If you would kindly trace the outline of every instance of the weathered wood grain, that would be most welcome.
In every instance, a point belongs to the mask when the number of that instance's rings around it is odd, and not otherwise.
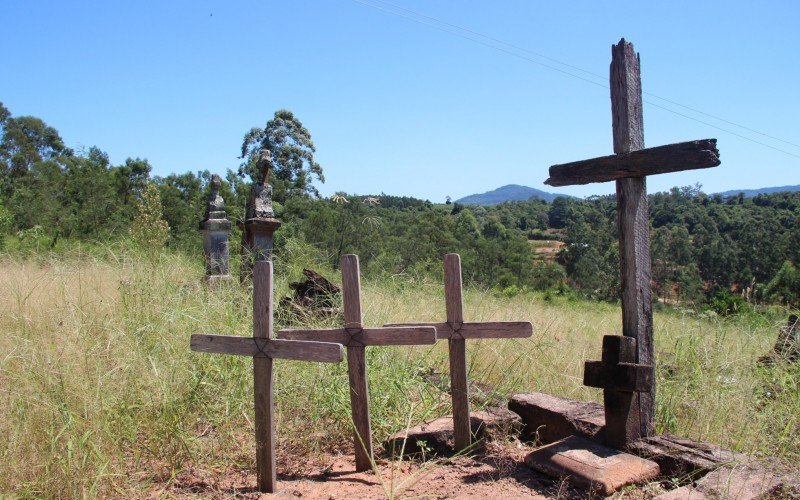
[[[654,365],[654,358],[649,220],[645,177],[618,179],[616,186],[619,237],[623,336],[636,338],[637,354],[634,359],[622,359],[618,361]],[[612,48],[612,60],[610,68],[610,79],[614,149],[615,154],[626,154],[644,147],[641,82],[639,57],[632,44],[623,39]],[[654,433],[655,393],[655,381],[651,392],[634,394],[630,407],[638,414],[630,417],[638,419],[640,434],[628,436],[631,441]],[[616,417],[613,411],[610,416],[608,406],[605,411],[607,419]]]
[[[511,322],[463,322],[458,333],[465,339],[517,338],[524,338],[532,336],[532,326],[531,322],[517,321]],[[455,331],[449,323],[443,322],[439,323],[433,322],[431,323],[392,323],[383,325],[386,327],[410,327],[429,326],[436,329],[436,335],[438,340],[450,339],[453,335]]]
[[[360,298],[360,269],[358,255],[346,254],[341,257],[340,264],[342,275],[342,287],[345,328],[362,328],[362,314]]]
[[[566,186],[602,182],[631,177],[637,177],[689,170],[711,168],[720,165],[719,152],[716,146],[716,139],[702,139],[661,146],[618,154],[551,166],[549,170],[550,177],[544,183],[553,186]],[[621,130],[630,130],[630,127],[621,127]],[[634,140],[630,144],[637,144]]]
[[[463,310],[461,263],[459,254],[446,254],[444,261],[444,270],[446,317],[448,325],[454,330],[448,340],[452,403],[453,407],[454,445],[456,452],[469,448],[471,444],[471,435],[469,417],[469,403],[466,356],[466,344],[464,338],[458,333],[464,321]]]
[[[412,345],[434,344],[437,338],[437,332],[434,326],[420,325],[418,326],[405,326],[378,328],[364,328],[359,331],[351,333],[344,329],[321,329],[313,330],[291,329],[284,329],[277,332],[278,338],[296,340],[318,340],[326,342],[333,342],[348,346],[352,345],[375,346]]]
[[[275,431],[272,357],[253,357],[254,369],[255,422],[255,428],[258,487],[260,491],[275,493],[277,483],[275,457]],[[273,316],[273,270],[271,261],[257,261],[253,271],[253,339],[267,339],[271,336]],[[252,340],[254,345],[259,340]]]
[[[201,334],[193,334],[190,343],[191,350],[198,352],[239,355],[252,357],[322,362],[341,362],[344,358],[344,350],[340,343],[276,339],[267,339],[232,336]]]
[[[356,463],[356,470],[363,471],[371,469],[373,452],[369,403],[367,371],[364,346],[349,346],[347,350],[348,374],[350,388],[351,412],[354,428],[354,443]],[[362,328],[362,314],[360,300],[360,273],[358,256],[349,254],[341,257],[340,264],[342,275],[342,283],[344,318],[346,328]]]

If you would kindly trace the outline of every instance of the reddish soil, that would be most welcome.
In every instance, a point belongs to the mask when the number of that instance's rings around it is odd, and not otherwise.
[[[344,455],[324,455],[319,457],[298,459],[289,464],[279,462],[278,492],[271,495],[257,493],[256,488],[256,477],[253,470],[226,470],[214,471],[197,468],[187,470],[167,483],[153,485],[148,492],[151,498],[240,498],[244,499],[297,498],[327,499],[430,498],[442,499],[489,498],[497,499],[518,498],[591,498],[587,492],[573,490],[564,483],[532,471],[523,464],[523,458],[531,449],[526,447],[516,448],[494,446],[488,454],[475,457],[462,457],[425,463],[405,461],[401,462],[380,460],[376,472],[355,473],[352,456]],[[657,485],[617,493],[613,498],[647,498],[660,491]]]

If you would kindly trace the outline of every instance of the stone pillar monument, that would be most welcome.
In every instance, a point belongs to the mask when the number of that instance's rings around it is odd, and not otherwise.
[[[211,192],[208,199],[204,220],[200,224],[200,229],[203,235],[203,240],[206,274],[206,280],[210,282],[220,280],[230,279],[229,266],[229,235],[231,227],[231,223],[226,216],[224,201],[219,192],[221,185],[221,178],[215,173],[211,179]]]
[[[274,216],[272,201],[272,188],[269,184],[269,174],[273,166],[270,150],[263,149],[261,153],[256,168],[254,183],[247,201],[241,246],[242,260],[240,278],[243,282],[251,276],[254,263],[258,261],[270,260],[273,247],[275,230],[282,225]]]

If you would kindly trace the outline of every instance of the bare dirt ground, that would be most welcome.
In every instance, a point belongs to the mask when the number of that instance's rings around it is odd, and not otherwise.
[[[363,499],[398,498],[450,499],[483,498],[503,499],[516,498],[548,498],[581,499],[594,497],[587,492],[574,490],[564,483],[534,472],[523,465],[522,458],[532,449],[493,446],[486,454],[474,457],[461,457],[424,463],[413,461],[395,461],[379,460],[376,472],[355,473],[352,456],[345,455],[325,455],[314,458],[293,460],[290,467],[279,466],[278,485],[279,491],[274,494],[260,494],[256,489],[256,477],[253,470],[213,470],[190,469],[167,483],[153,485],[147,495],[152,498],[231,498],[254,499],[288,498],[335,499],[355,498]],[[613,499],[645,499],[664,491],[657,484],[623,490],[614,495]]]

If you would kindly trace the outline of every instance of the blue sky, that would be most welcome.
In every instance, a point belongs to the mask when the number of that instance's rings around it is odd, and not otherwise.
[[[36,115],[58,129],[71,148],[99,146],[118,164],[130,156],[149,158],[156,175],[208,169],[219,173],[235,168],[243,134],[252,126],[263,126],[278,108],[291,109],[311,131],[328,182],[318,187],[324,196],[337,192],[408,195],[442,201],[514,183],[581,196],[613,192],[613,183],[553,189],[543,186],[548,166],[612,153],[610,106],[606,85],[611,45],[624,36],[641,53],[645,107],[645,143],[650,146],[716,136],[723,164],[715,169],[654,176],[647,181],[651,192],[700,182],[707,192],[800,183],[800,2],[597,2],[364,0],[95,2],[0,1],[2,61],[0,68],[0,99],[14,115]],[[768,135],[762,135],[655,98],[662,97]],[[703,124],[659,108],[655,104],[692,116]],[[541,64],[555,67],[596,83],[566,75]],[[760,145],[712,126],[767,144]],[[569,68],[540,55],[575,66]]]

